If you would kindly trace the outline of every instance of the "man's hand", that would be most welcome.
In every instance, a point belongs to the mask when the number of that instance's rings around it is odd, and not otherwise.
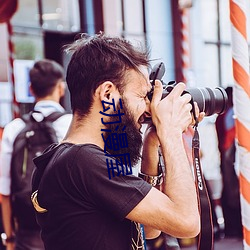
[[[192,122],[192,113],[191,115],[192,106],[190,103],[191,98],[191,94],[186,94],[182,95],[185,88],[185,83],[178,83],[169,94],[165,98],[161,100],[163,89],[161,81],[156,81],[154,91],[153,97],[151,103],[151,110],[152,120],[155,126],[156,126],[157,134],[159,138],[171,134],[177,134],[181,135],[183,131],[185,131]]]
[[[1,203],[2,209],[2,215],[4,230],[7,236],[8,237],[9,237],[14,234],[13,233],[14,231],[12,227],[12,209],[10,197],[9,195],[2,195],[2,205]],[[15,244],[11,242],[7,242],[6,245],[6,250],[14,250],[15,248]]]
[[[198,106],[196,102],[194,102],[195,112],[196,117],[199,123],[200,122],[201,122],[205,116],[205,112],[200,112]],[[192,117],[192,121],[191,125],[195,125],[196,121],[195,122],[193,115]]]
[[[15,248],[15,243],[6,243],[6,250],[14,250]]]

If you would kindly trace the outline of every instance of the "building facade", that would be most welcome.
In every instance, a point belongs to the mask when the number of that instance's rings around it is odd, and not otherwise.
[[[9,34],[6,22],[0,24],[1,35],[0,40],[1,45],[0,52],[0,86],[1,90],[12,95],[11,71],[15,74],[15,93],[18,103],[28,103],[32,101],[27,88],[27,80],[21,71],[26,70],[33,61],[43,58],[48,58],[56,60],[66,68],[69,58],[61,52],[61,46],[74,40],[77,33],[82,32],[93,34],[100,31],[113,35],[125,37],[135,43],[139,42],[150,48],[151,52],[152,66],[156,63],[161,61],[165,62],[166,72],[163,79],[166,83],[173,80],[186,82],[190,87],[207,87],[214,88],[218,86],[225,87],[233,85],[231,42],[229,8],[229,0],[188,0],[184,1],[170,0],[36,0],[23,0],[18,2],[18,8],[10,21],[13,31]],[[12,96],[8,98],[0,96],[0,111],[5,110],[0,117],[0,126],[4,126],[10,119]],[[14,55],[15,61],[14,65],[10,65],[10,53]],[[246,13],[250,13],[250,2],[246,1],[247,9]],[[70,109],[68,100],[63,100],[66,108]],[[10,51],[9,40],[13,43],[13,51]],[[27,111],[24,107],[23,112]]]

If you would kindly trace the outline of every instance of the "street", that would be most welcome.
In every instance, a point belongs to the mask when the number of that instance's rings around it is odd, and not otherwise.
[[[243,250],[243,246],[242,239],[240,238],[223,238],[225,239],[216,240],[214,243],[214,250]],[[192,246],[190,247],[183,247],[180,249],[187,250],[197,250],[197,248],[196,246]]]

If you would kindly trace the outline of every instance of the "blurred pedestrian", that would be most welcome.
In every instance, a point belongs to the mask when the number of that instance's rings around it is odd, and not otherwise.
[[[64,137],[71,121],[71,115],[65,113],[65,111],[59,103],[65,92],[64,71],[61,65],[52,60],[44,59],[36,62],[29,72],[30,80],[30,92],[34,95],[36,103],[32,112],[22,118],[15,119],[5,126],[2,139],[0,170],[1,174],[0,179],[0,192],[2,196],[2,215],[5,235],[2,238],[5,242],[7,250],[43,250],[44,246],[40,236],[40,229],[36,222],[33,210],[30,211],[26,208],[33,207],[30,199],[31,189],[31,176],[33,169],[33,163],[30,155],[33,149],[40,145],[39,150],[44,150],[41,140],[36,143],[39,145],[28,144],[28,141],[44,133],[48,137],[44,121],[49,122],[47,118],[52,116],[56,113],[59,118],[52,121],[52,127],[55,134],[59,141]],[[41,126],[45,126],[39,131],[34,129],[34,126]],[[18,173],[20,168],[22,171],[22,175]],[[14,193],[14,191],[19,190],[19,193]],[[27,126],[32,126],[27,130]],[[22,152],[20,156],[18,152]]]
[[[222,205],[224,214],[225,222],[225,235],[229,237],[242,237],[242,229],[241,214],[240,201],[239,180],[237,174],[236,155],[235,138],[235,122],[234,118],[233,95],[233,88],[230,86],[225,89],[228,95],[228,110],[222,115],[217,118],[216,123],[216,127],[219,140],[219,148],[221,155],[221,169],[223,180],[222,201]]]

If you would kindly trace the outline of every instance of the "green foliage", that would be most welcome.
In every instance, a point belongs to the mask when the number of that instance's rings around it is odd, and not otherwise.
[[[14,44],[15,52],[14,51],[16,60],[17,59],[30,60],[34,60],[36,57],[36,47],[33,41],[26,39],[21,39],[23,40],[18,39]]]

